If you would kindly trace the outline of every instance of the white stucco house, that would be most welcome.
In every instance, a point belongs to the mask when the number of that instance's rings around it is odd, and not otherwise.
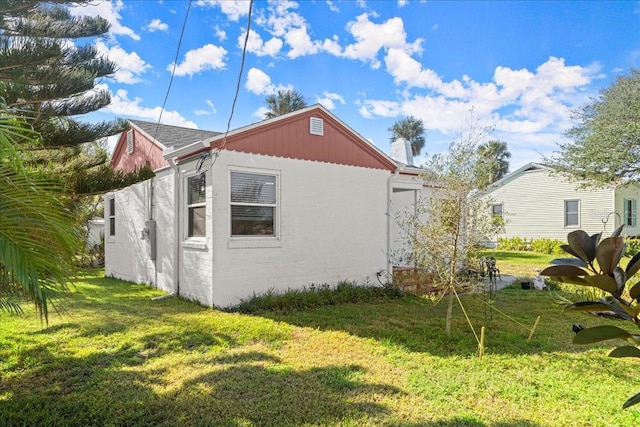
[[[226,135],[215,132],[194,138],[176,138],[190,133],[189,129],[164,126],[147,126],[140,121],[121,138],[114,152],[123,157],[161,151],[167,166],[159,166],[154,178],[105,195],[105,275],[149,285],[213,307],[227,307],[255,294],[343,280],[377,283],[376,275],[381,272],[393,272],[389,254],[401,244],[394,219],[396,212],[411,206],[420,196],[431,191],[407,158],[402,162],[392,159],[319,104],[231,131]],[[121,158],[112,160],[112,164],[136,165]]]
[[[502,218],[504,225],[503,232],[493,237],[551,238],[565,241],[568,233],[579,228],[591,234],[601,232],[610,233],[621,224],[625,225],[624,234],[630,236],[640,235],[640,228],[638,221],[638,201],[640,197],[640,186],[635,183],[606,187],[598,189],[581,189],[579,184],[553,171],[550,167],[537,163],[529,163],[493,184],[482,194],[490,201],[493,216]]]

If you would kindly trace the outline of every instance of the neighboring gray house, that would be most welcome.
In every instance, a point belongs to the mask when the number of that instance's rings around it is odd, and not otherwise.
[[[636,182],[596,189],[581,189],[579,184],[564,177],[545,165],[537,163],[529,163],[493,184],[483,194],[490,201],[493,216],[502,218],[504,222],[504,231],[493,238],[499,237],[546,238],[565,240],[568,233],[580,228],[591,234],[602,232],[609,233],[622,224],[626,225],[623,234],[629,236],[640,235],[640,228],[638,221],[638,199],[640,199],[640,187]]]

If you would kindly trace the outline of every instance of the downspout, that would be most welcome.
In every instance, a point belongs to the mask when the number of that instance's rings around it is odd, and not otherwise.
[[[387,184],[387,269],[388,277],[393,277],[393,266],[391,262],[392,233],[392,223],[391,225],[392,218],[391,203],[392,199],[393,189],[392,180],[399,175],[399,169],[397,166],[394,173],[388,177]]]

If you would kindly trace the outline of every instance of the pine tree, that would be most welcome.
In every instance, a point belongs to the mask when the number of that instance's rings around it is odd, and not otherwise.
[[[123,131],[127,127],[124,120],[105,121],[97,123],[84,122],[76,117],[101,109],[111,102],[109,91],[95,88],[97,79],[113,74],[117,67],[115,63],[99,56],[95,46],[90,44],[80,45],[79,40],[104,36],[109,31],[109,23],[102,17],[73,17],[67,8],[80,2],[58,0],[48,1],[0,0],[0,96],[12,112],[27,122],[41,136],[35,142],[23,143],[18,147],[25,165],[39,169],[49,170],[66,183],[66,194],[75,198],[125,186],[153,175],[149,169],[143,169],[127,176],[111,169],[107,163],[108,157],[104,150],[87,149],[86,145]]]

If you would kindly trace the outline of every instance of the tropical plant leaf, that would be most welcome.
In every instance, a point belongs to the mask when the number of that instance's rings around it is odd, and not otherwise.
[[[596,250],[596,257],[599,266],[603,274],[607,275],[612,274],[614,270],[617,266],[624,252],[625,245],[623,237],[609,237],[600,242]]]
[[[636,284],[632,286],[629,290],[630,297],[635,300],[636,299],[640,297],[640,282],[637,282]]]
[[[596,252],[596,247],[593,240],[584,230],[576,230],[568,234],[567,239],[570,247],[579,258],[588,263],[592,262],[595,258]]]
[[[640,252],[637,252],[632,258],[627,265],[626,270],[626,277],[629,278],[635,274],[639,269],[640,271]]]
[[[555,266],[547,267],[540,272],[541,275],[548,276],[565,276],[570,277],[583,276],[587,276],[588,272],[578,267],[571,265],[557,265]]]
[[[580,258],[580,257],[570,246],[565,244],[560,246],[561,248],[562,249],[569,254],[575,256],[576,258]]]
[[[613,272],[613,276],[616,282],[616,293],[617,295],[621,295],[625,285],[626,281],[626,276],[625,272],[621,267],[617,266],[616,266]]]
[[[624,403],[622,407],[624,409],[625,409],[636,404],[640,402],[640,393],[637,394],[631,397],[626,401]]]
[[[584,329],[578,332],[573,339],[573,344],[579,344],[581,345],[594,343],[614,339],[629,339],[634,337],[630,333],[623,329],[609,325],[603,325],[601,326],[597,326]]]
[[[595,247],[597,247],[600,241],[602,234],[603,233],[596,233],[591,236],[592,241],[593,240]]]
[[[605,311],[612,311],[613,307],[606,303],[600,302],[585,301],[583,302],[579,302],[565,307],[564,311],[590,312]]]
[[[587,268],[588,264],[581,259],[577,258],[557,258],[550,261],[550,264],[557,265],[572,265],[578,267]]]
[[[616,348],[610,352],[608,356],[616,358],[633,357],[640,358],[640,349],[634,346],[621,346]]]
[[[611,237],[619,237],[624,227],[624,225],[620,225],[612,232]]]
[[[592,286],[596,287],[610,293],[616,293],[617,289],[617,282],[613,277],[605,275],[595,275],[591,276],[587,276],[583,279],[586,281]]]

